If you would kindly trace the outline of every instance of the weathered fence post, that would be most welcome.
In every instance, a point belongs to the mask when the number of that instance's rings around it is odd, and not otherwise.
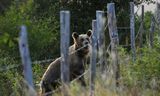
[[[119,69],[120,70],[118,59],[118,50],[117,48],[119,44],[118,32],[117,31],[116,20],[115,9],[115,5],[114,3],[110,3],[108,4],[107,5],[107,10],[108,14],[107,12],[108,18],[108,23],[109,31],[111,42],[111,55],[112,61],[113,71],[113,75],[116,81],[115,82],[116,86],[119,86],[119,81],[120,73]]]
[[[93,20],[92,23],[92,28],[93,32],[92,39],[92,48],[91,55],[90,59],[91,57],[90,62],[91,62],[90,69],[90,96],[94,96],[95,84],[96,70],[96,65],[97,51],[97,24],[96,20]]]
[[[60,24],[61,40],[60,44],[61,54],[61,73],[62,89],[62,93],[64,96],[68,96],[68,94],[67,90],[69,87],[69,61],[68,63],[69,57],[68,58],[69,53],[68,55],[69,49],[70,33],[70,12],[68,11],[60,11]]]
[[[133,63],[134,63],[136,58],[135,45],[135,25],[134,12],[134,3],[132,2],[130,2],[130,34],[131,42],[132,56]]]
[[[153,17],[155,17],[156,25],[158,28],[158,42],[160,42],[160,3],[157,2],[156,5],[155,14],[154,12],[155,16]],[[157,0],[157,1],[158,1],[159,0]]]
[[[141,28],[139,40],[140,40],[140,44],[139,47],[142,48],[143,46],[143,39],[144,27],[144,5],[142,5],[142,11],[141,18],[141,22],[142,26],[141,24],[142,27]]]
[[[153,37],[155,29],[154,17],[152,15],[151,20],[151,24],[149,36],[149,45],[151,49],[153,46]]]
[[[21,28],[21,30],[19,40],[19,48],[22,61],[23,67],[24,77],[29,85],[30,86],[34,87],[33,82],[32,73],[32,69],[30,56],[28,47],[28,43],[27,32],[26,26],[22,25]]]
[[[100,66],[101,69],[99,69],[103,72],[105,69],[105,62],[106,64],[105,59],[106,59],[105,56],[105,38],[104,40],[105,36],[104,31],[105,20],[104,15],[104,11],[96,11],[96,15],[97,27],[97,39],[98,43],[97,41],[98,45],[97,43],[98,47],[98,58]]]

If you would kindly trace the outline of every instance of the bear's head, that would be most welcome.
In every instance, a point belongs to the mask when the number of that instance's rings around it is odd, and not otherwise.
[[[88,54],[91,48],[91,40],[92,30],[89,30],[85,33],[87,34],[80,34],[80,36],[77,32],[73,32],[72,35],[72,36],[74,40],[75,50],[77,50],[79,54],[84,55]]]

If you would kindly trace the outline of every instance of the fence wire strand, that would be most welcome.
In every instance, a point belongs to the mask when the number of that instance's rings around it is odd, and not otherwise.
[[[138,36],[142,30],[142,21],[139,28],[139,29],[135,38],[135,41],[138,37]]]
[[[8,70],[16,68],[21,66],[22,65],[13,64],[15,65],[5,66],[1,66],[0,71],[0,72],[7,71],[5,70],[9,71]]]
[[[91,71],[89,69],[87,70],[82,74],[75,79],[70,82],[70,84],[74,83],[76,81],[81,78],[81,77],[85,75],[89,72]],[[55,90],[42,94],[42,96],[45,96],[50,95],[59,91],[62,87],[61,85],[60,87]]]
[[[19,64],[15,64],[8,66],[4,66],[0,68],[0,72],[3,71],[8,70],[19,67],[20,65],[21,67],[21,64],[17,65]],[[54,61],[54,59],[46,59],[48,60],[35,61],[32,62],[33,66],[35,64],[39,64],[46,63]],[[69,55],[71,55],[75,53],[89,45],[90,44],[88,44],[84,45],[83,47],[81,47],[73,52],[69,53]]]
[[[141,6],[139,6],[135,12],[134,15],[138,15],[137,14]]]

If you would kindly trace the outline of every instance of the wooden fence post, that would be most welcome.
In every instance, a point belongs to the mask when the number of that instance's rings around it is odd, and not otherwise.
[[[144,5],[142,5],[142,10],[141,19],[142,27],[141,28],[139,40],[140,40],[140,48],[144,47],[143,46],[143,38],[144,26]]]
[[[60,24],[61,40],[60,44],[61,54],[61,75],[62,87],[62,91],[64,96],[68,96],[68,92],[67,90],[69,87],[69,61],[68,63],[69,57],[68,58],[69,53],[68,55],[69,51],[69,47],[70,35],[70,12],[68,11],[60,11]]]
[[[119,86],[119,81],[120,73],[119,69],[120,70],[118,59],[118,50],[117,48],[119,44],[118,32],[117,31],[116,20],[115,9],[115,5],[114,3],[111,3],[107,4],[107,10],[108,14],[107,12],[108,18],[108,23],[109,31],[111,42],[111,54],[113,70],[113,75],[116,81],[115,82],[116,86]]]
[[[93,20],[92,23],[92,28],[93,32],[92,39],[92,48],[91,55],[90,59],[91,57],[90,62],[91,62],[90,69],[90,96],[94,96],[95,95],[94,92],[95,88],[95,84],[96,70],[96,65],[97,51],[97,24],[96,20]]]
[[[103,72],[105,69],[105,62],[106,64],[105,59],[106,59],[105,56],[105,38],[104,29],[105,25],[104,27],[105,24],[104,11],[96,11],[96,15],[97,27],[97,39],[98,43],[97,41],[98,45],[97,43],[98,47],[98,61],[99,59],[98,63],[100,64],[100,68],[102,69],[99,69]]]
[[[151,24],[149,36],[149,44],[150,48],[153,48],[153,38],[155,37],[153,37],[155,29],[154,17],[152,15],[151,20]]]
[[[135,25],[134,12],[134,3],[132,2],[130,2],[130,34],[131,42],[132,56],[133,64],[135,62],[136,58],[136,53],[135,50],[136,52],[135,47]]]
[[[27,32],[26,26],[22,25],[21,28],[21,30],[19,38],[19,48],[22,61],[23,67],[24,77],[27,82],[29,86],[34,87],[33,82],[32,69],[30,56],[28,47],[28,43]]]

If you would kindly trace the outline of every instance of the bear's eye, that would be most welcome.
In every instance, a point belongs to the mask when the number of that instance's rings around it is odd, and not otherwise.
[[[83,40],[85,39],[81,38],[81,42],[85,41]]]

